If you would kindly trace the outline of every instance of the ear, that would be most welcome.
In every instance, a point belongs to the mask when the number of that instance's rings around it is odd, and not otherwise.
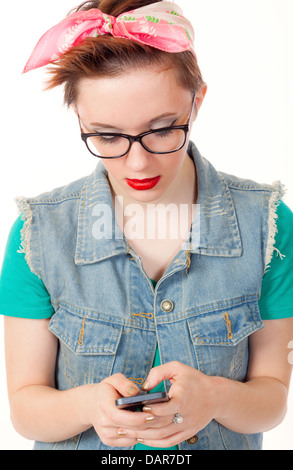
[[[202,104],[206,94],[207,90],[207,85],[204,83],[200,90],[198,90],[195,96],[195,100],[197,112],[198,112]]]
[[[78,115],[78,111],[75,104],[74,103],[69,106],[73,109],[73,110],[77,117]]]
[[[80,127],[81,132],[84,132],[83,127],[82,129],[81,124],[78,110],[75,104],[74,103],[70,105],[70,106],[76,115],[78,119]]]

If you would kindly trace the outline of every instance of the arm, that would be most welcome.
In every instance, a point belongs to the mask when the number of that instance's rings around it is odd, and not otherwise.
[[[247,381],[243,383],[224,378],[207,376],[192,368],[178,362],[174,362],[162,365],[152,370],[143,388],[149,390],[153,388],[163,380],[170,380],[172,384],[169,393],[171,399],[169,403],[153,405],[150,410],[156,417],[152,427],[162,424],[160,431],[156,434],[147,430],[140,434],[146,445],[165,447],[174,445],[194,435],[202,429],[213,419],[233,431],[250,434],[267,431],[280,424],[286,414],[288,393],[292,368],[288,361],[288,343],[293,337],[293,318],[265,322],[265,328],[253,334],[250,338],[250,360]],[[182,413],[184,420],[182,424],[171,424],[173,416],[178,412]]]
[[[74,404],[82,392],[82,389],[71,390],[67,392],[60,392],[55,389],[55,366],[57,350],[57,339],[48,329],[49,320],[37,320],[5,317],[5,343],[6,359],[7,381],[12,423],[17,431],[28,439],[50,441],[71,437],[87,428],[87,423],[83,423],[78,409]]]
[[[136,395],[139,391],[138,387],[121,374],[116,374],[97,384],[90,384],[59,392],[55,387],[55,368],[58,340],[48,329],[49,320],[39,320],[5,317],[5,344],[8,393],[11,411],[11,419],[16,431],[28,439],[49,442],[61,441],[72,437],[94,426],[101,439],[108,445],[131,446],[136,441],[125,439],[118,432],[121,425],[127,423],[128,427],[145,428],[147,415],[143,413],[134,413],[123,410],[117,410],[115,406],[115,399],[123,396]]]
[[[247,381],[243,384],[223,379],[219,386],[222,390],[221,397],[225,397],[221,403],[218,421],[225,426],[234,431],[244,433],[252,433],[268,431],[280,424],[286,415],[288,394],[292,368],[288,360],[288,344],[293,337],[293,318],[286,319],[265,321],[265,328],[253,334],[250,338],[250,357]]]

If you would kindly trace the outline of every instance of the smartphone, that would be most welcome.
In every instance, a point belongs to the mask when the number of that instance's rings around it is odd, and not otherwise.
[[[136,396],[120,398],[116,400],[116,406],[120,409],[126,409],[141,408],[146,405],[149,405],[154,403],[158,403],[165,402],[169,401],[169,398],[166,392],[155,392],[153,393],[141,394]]]

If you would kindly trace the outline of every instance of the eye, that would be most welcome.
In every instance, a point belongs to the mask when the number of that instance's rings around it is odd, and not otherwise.
[[[155,133],[156,136],[158,137],[165,138],[171,136],[173,134],[173,130],[171,129],[165,129],[167,130],[162,130]]]
[[[120,136],[110,135],[97,135],[93,137],[94,141],[98,144],[107,145],[114,144],[118,143],[121,138]]]

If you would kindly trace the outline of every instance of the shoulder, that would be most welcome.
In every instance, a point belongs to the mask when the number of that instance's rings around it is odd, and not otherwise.
[[[8,241],[13,242],[17,242],[19,239],[20,241],[20,233],[23,227],[24,223],[23,219],[22,218],[22,214],[20,214],[15,220],[12,225],[8,236]]]
[[[291,228],[292,231],[293,229],[293,213],[291,209],[287,204],[282,201],[280,201],[280,203],[278,207],[278,216],[281,222],[285,223],[286,225],[286,227]]]
[[[87,181],[90,176],[86,176],[62,186],[53,189],[30,198],[19,197],[15,198],[17,205],[20,201],[25,200],[31,204],[59,203],[65,200],[72,199],[78,199],[83,188]]]
[[[246,192],[249,196],[249,192],[272,193],[276,192],[280,195],[280,199],[284,194],[284,186],[278,181],[272,184],[260,183],[253,180],[226,173],[215,168],[211,162],[201,155],[195,144],[191,141],[188,148],[188,154],[193,160],[196,166],[199,180],[203,185],[208,185],[211,192],[216,184],[220,181],[225,188],[235,193],[240,192]]]
[[[219,176],[225,181],[230,190],[240,191],[247,192],[262,192],[270,194],[276,192],[279,194],[279,199],[283,197],[284,193],[284,187],[280,181],[273,182],[272,184],[260,183],[250,179],[243,178],[233,175],[222,172],[219,172]]]
[[[242,226],[250,227],[249,229],[255,236],[257,228],[261,231],[260,236],[262,240],[262,247],[264,267],[264,273],[269,269],[273,254],[276,249],[276,233],[286,230],[286,221],[290,216],[290,209],[281,201],[285,193],[285,189],[281,182],[277,181],[271,184],[262,184],[252,180],[238,177],[224,173],[218,173],[225,183],[227,190],[231,196],[238,217],[238,221],[242,221]],[[287,233],[282,235],[282,243],[277,243],[281,249],[288,236],[288,230]]]
[[[292,247],[293,231],[293,213],[289,206],[282,201],[280,201],[277,210],[277,221],[276,242],[276,246],[280,249],[281,253],[285,246],[287,250]],[[291,248],[290,250],[293,256],[293,251]]]
[[[22,214],[22,220],[27,221],[31,225],[33,221],[33,213],[40,213],[41,210],[43,214],[50,212],[58,213],[58,208],[62,207],[65,209],[65,213],[67,212],[66,208],[74,208],[76,204],[78,204],[82,194],[93,176],[93,172],[91,175],[85,176],[60,187],[56,187],[50,190],[33,197],[16,197],[14,200],[17,206],[19,214]]]
[[[293,302],[293,274],[292,270],[293,258],[293,247],[292,243],[293,233],[293,214],[290,208],[285,203],[281,201],[277,210],[277,218],[276,225],[277,227],[272,259],[263,278],[261,296],[259,304],[261,315],[263,320],[274,320],[293,316],[293,312],[292,308]]]
[[[288,216],[287,211],[290,209],[282,202],[285,192],[285,187],[280,181],[276,181],[271,184],[261,183],[248,179],[242,178],[221,172],[219,172],[219,176],[223,179],[236,206],[243,209],[247,213],[251,208],[252,212],[249,213],[250,217],[257,211],[264,222],[268,224],[268,230],[271,231],[271,235],[275,234],[276,225],[275,223],[278,216],[278,208],[282,217]]]
[[[43,275],[41,267],[42,263],[42,253],[46,250],[52,250],[55,244],[60,242],[65,243],[70,235],[73,237],[77,224],[77,211],[83,188],[87,186],[88,175],[63,186],[58,187],[34,197],[16,197],[15,201],[20,215],[15,223],[15,230],[20,233],[21,243],[20,249],[25,255],[26,262],[32,272],[42,279]]]

